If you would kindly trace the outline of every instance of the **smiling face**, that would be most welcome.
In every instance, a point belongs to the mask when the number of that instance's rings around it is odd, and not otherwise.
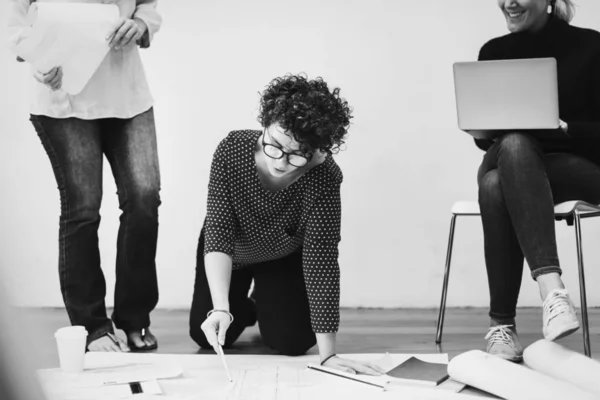
[[[547,10],[550,0],[497,0],[500,8],[506,19],[508,30],[513,33],[526,31],[537,32],[544,26],[549,16]]]

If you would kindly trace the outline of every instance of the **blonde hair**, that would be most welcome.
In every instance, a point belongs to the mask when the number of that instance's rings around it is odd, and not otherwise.
[[[575,14],[575,5],[572,0],[552,0],[553,5],[553,9],[554,15],[558,18],[563,20],[569,23],[571,22]]]

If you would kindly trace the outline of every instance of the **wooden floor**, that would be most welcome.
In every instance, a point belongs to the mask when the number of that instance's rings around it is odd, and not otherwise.
[[[435,345],[435,338],[437,311],[429,309],[343,309],[341,313],[341,324],[337,339],[337,352],[341,354],[346,353],[448,353],[451,358],[465,351],[473,349],[484,349],[484,338],[489,322],[486,309],[447,309],[443,340],[441,346]],[[188,354],[203,353],[188,335],[188,310],[158,310],[152,313],[152,329],[159,341],[158,353],[177,354]],[[58,362],[55,343],[53,335],[56,329],[69,324],[66,312],[62,309],[22,309],[22,315],[28,319],[32,318],[39,330],[36,334],[41,349],[38,360],[40,369],[58,367]],[[541,338],[541,308],[519,309],[517,321],[519,335],[524,347]],[[257,325],[246,330],[233,348],[227,351],[232,354],[272,354],[272,351],[261,343]],[[600,309],[589,309],[590,332],[593,358],[600,356]],[[573,350],[584,352],[581,329],[574,334],[558,342]],[[317,350],[315,346],[309,353],[316,354]],[[119,336],[124,337],[122,332],[118,332]]]

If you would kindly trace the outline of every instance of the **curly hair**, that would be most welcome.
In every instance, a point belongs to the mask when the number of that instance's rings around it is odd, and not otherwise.
[[[265,129],[274,123],[279,123],[281,127],[292,134],[294,139],[299,142],[302,151],[309,152],[320,150],[330,154],[338,152],[344,141],[352,116],[347,101],[339,96],[340,89],[336,88],[331,91],[321,77],[309,81],[304,75],[288,75],[273,79],[261,95],[260,108],[258,120]]]

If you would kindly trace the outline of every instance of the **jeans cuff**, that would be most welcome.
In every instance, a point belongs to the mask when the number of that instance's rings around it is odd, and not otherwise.
[[[129,318],[126,320],[114,315],[113,312],[112,319],[115,324],[116,328],[124,331],[127,333],[134,330],[139,330],[146,329],[150,327],[150,320],[149,316],[145,316],[136,318]]]
[[[511,313],[505,314],[507,313],[497,313],[493,311],[489,311],[489,317],[496,322],[500,323],[501,324],[515,324],[516,310]]]
[[[514,317],[512,318],[504,318],[490,317],[493,322],[494,323],[490,326],[501,325],[512,325],[514,328],[516,325],[516,321]]]
[[[558,266],[546,266],[544,267],[540,267],[532,270],[531,273],[533,280],[537,280],[537,278],[541,275],[552,273],[558,273],[560,277],[562,275],[562,271],[560,267]]]
[[[113,323],[109,321],[107,324],[102,325],[98,328],[94,330],[91,332],[89,332],[86,341],[86,352],[87,350],[87,346],[92,342],[109,333],[114,334],[114,329],[112,324]]]

